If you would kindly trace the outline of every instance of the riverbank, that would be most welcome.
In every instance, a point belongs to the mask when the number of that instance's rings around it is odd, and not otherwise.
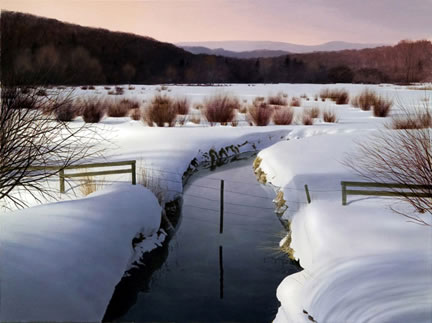
[[[266,174],[267,181],[280,188],[289,207],[283,217],[291,221],[291,242],[294,258],[298,260],[305,271],[286,277],[278,288],[277,295],[282,305],[279,310],[275,322],[365,322],[429,322],[432,315],[432,228],[412,223],[406,218],[391,211],[390,207],[398,200],[386,198],[350,196],[348,206],[342,206],[340,180],[360,180],[350,169],[342,165],[343,160],[355,147],[355,142],[365,141],[365,133],[354,133],[330,134],[299,139],[292,133],[291,140],[281,142],[259,153],[261,171]],[[307,205],[304,184],[309,186],[312,202]]]

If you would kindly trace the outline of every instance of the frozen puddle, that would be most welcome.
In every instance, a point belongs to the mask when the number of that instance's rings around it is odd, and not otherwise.
[[[177,227],[177,232],[167,244],[151,257],[151,266],[144,266],[129,285],[135,290],[127,298],[119,297],[122,309],[115,309],[117,302],[112,302],[105,318],[109,320],[152,322],[170,321],[181,322],[199,321],[204,322],[228,321],[245,322],[270,322],[275,317],[279,304],[276,295],[276,288],[287,275],[298,271],[286,255],[277,250],[284,231],[283,226],[274,212],[272,201],[275,192],[256,181],[252,168],[252,159],[236,162],[212,172],[207,170],[195,174],[186,186],[181,220]],[[220,179],[224,179],[225,193],[223,234],[219,234],[220,226]]]

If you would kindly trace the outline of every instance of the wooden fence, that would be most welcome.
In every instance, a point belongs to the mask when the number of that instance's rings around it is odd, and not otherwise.
[[[132,176],[132,184],[136,185],[136,160],[129,160],[131,161],[108,162],[74,165],[61,168],[57,166],[43,166],[31,167],[31,169],[36,170],[59,170],[60,190],[61,193],[65,193],[65,179],[68,178],[83,177],[92,176],[109,175],[122,174],[126,174],[130,173]],[[127,169],[118,169],[102,171],[97,171],[77,173],[78,172],[67,173],[68,170],[94,168],[115,167],[119,166],[131,166]]]
[[[432,185],[411,185],[392,183],[383,183],[365,182],[341,181],[342,191],[342,205],[347,205],[347,195],[357,195],[380,196],[396,196],[419,197],[432,197]],[[349,187],[366,188],[384,188],[388,190],[378,190],[356,189],[348,189]],[[424,190],[430,190],[430,193],[425,193]],[[393,189],[400,189],[400,191],[396,191]]]

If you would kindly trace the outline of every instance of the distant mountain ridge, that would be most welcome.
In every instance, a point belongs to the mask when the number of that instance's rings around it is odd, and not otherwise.
[[[290,52],[279,50],[258,50],[238,52],[226,50],[222,48],[212,49],[205,47],[184,46],[180,48],[182,48],[187,51],[193,54],[201,54],[222,56],[227,57],[244,59],[257,58],[265,58],[276,57],[286,55]]]
[[[195,54],[199,46],[202,50],[219,51],[238,52],[269,51],[282,51],[286,53],[304,53],[328,51],[334,51],[373,48],[382,46],[386,46],[386,44],[373,44],[353,43],[341,41],[334,41],[316,45],[302,45],[290,43],[269,41],[238,41],[214,41],[192,42],[182,42],[175,44],[178,46],[187,50],[187,48],[194,47]],[[218,54],[214,52],[205,52],[207,53]]]

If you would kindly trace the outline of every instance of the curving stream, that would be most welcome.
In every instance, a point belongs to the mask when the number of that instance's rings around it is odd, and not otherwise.
[[[219,322],[223,321],[248,322],[269,322],[275,317],[279,304],[276,295],[276,288],[285,277],[299,270],[278,248],[279,241],[284,235],[284,228],[274,211],[272,200],[275,196],[273,189],[257,183],[252,167],[252,158],[222,166],[215,171],[203,170],[194,175],[185,187],[182,214],[175,233],[168,243],[148,257],[148,264],[132,275],[138,277],[128,279],[133,295],[126,302],[124,297],[113,297],[104,320],[111,321],[168,322]],[[224,179],[224,220],[223,233],[220,235],[220,179]],[[124,302],[122,311],[115,311],[116,302]]]

